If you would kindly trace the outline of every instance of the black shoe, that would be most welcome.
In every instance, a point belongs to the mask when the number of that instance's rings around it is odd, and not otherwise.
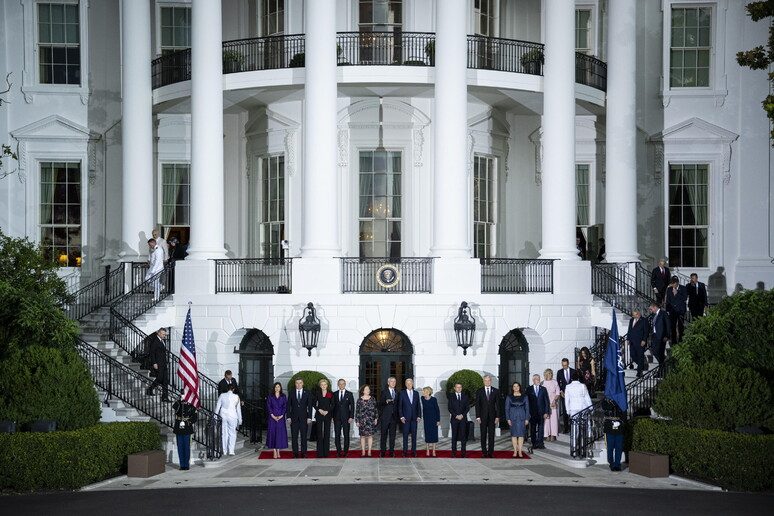
[[[293,458],[298,458],[299,456],[300,455],[296,452],[293,453]]]
[[[457,452],[455,451],[452,452],[452,457],[455,458],[457,457]]]
[[[386,453],[383,451],[382,451],[379,456],[382,458],[386,456]]]
[[[416,458],[417,456],[417,452],[415,451],[413,452],[412,452],[411,456]]]
[[[302,458],[306,458],[306,452],[302,452],[301,455]]]
[[[638,373],[637,371],[636,377],[638,378],[640,378],[645,375],[642,373],[644,372],[640,371]]]
[[[466,452],[462,452],[461,454],[461,458],[466,458]]]
[[[395,455],[394,451],[390,451],[389,454],[390,457],[395,457]]]

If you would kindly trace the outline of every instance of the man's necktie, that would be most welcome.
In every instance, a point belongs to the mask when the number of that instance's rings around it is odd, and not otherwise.
[[[486,390],[487,401],[488,399],[489,401],[490,395],[490,391],[488,387]]]
[[[343,391],[340,391],[340,402],[343,402]]]
[[[458,401],[461,401],[461,396],[458,392],[457,397]]]

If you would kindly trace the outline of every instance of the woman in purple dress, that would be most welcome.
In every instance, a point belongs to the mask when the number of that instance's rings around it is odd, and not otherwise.
[[[273,385],[273,393],[267,398],[267,407],[269,415],[268,422],[266,446],[268,448],[273,449],[275,459],[280,457],[280,450],[288,448],[288,442],[286,422],[285,418],[287,402],[287,398],[283,391],[281,384],[278,382]]]

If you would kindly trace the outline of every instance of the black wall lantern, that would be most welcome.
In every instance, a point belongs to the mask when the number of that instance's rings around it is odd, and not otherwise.
[[[467,350],[473,343],[476,325],[475,321],[470,312],[467,302],[463,301],[459,307],[458,314],[454,321],[454,329],[457,341],[457,345],[463,349],[463,354],[467,355]]]
[[[316,349],[321,327],[319,319],[317,319],[315,309],[313,303],[309,302],[305,308],[302,316],[299,322],[299,330],[301,337],[302,346],[308,350],[308,356],[311,356],[312,349]]]

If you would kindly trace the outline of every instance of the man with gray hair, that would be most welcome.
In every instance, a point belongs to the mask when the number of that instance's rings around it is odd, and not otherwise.
[[[476,391],[475,401],[476,411],[476,420],[480,424],[481,436],[481,444],[482,456],[492,458],[494,457],[495,426],[499,423],[499,391],[491,385],[491,377],[487,375],[483,377],[484,386],[480,388]]]
[[[378,418],[381,433],[380,444],[380,457],[385,457],[387,450],[387,440],[389,434],[389,452],[391,457],[394,457],[394,449],[396,432],[398,420],[398,414],[397,403],[398,393],[396,389],[397,381],[395,377],[389,377],[387,388],[383,390],[379,404],[379,414]]]

